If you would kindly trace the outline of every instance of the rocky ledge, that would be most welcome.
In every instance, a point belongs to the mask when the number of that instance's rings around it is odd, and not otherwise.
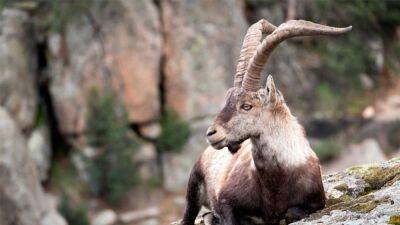
[[[291,224],[296,225],[301,225],[324,224],[339,225],[384,224],[391,224],[400,225],[400,157],[380,164],[372,164],[352,167],[341,172],[324,176],[323,180],[327,198],[327,205],[323,210],[319,211],[300,221]],[[261,224],[253,219],[243,219],[240,224],[252,225]],[[196,221],[196,225],[205,225],[201,215]],[[285,220],[281,220],[280,224],[286,224]],[[178,221],[170,225],[179,225]]]

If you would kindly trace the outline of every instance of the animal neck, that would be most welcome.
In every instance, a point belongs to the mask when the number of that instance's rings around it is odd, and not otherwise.
[[[296,168],[305,165],[309,157],[315,156],[315,153],[311,149],[305,136],[303,127],[298,123],[296,118],[289,113],[283,117],[276,118],[265,123],[263,131],[259,136],[252,138],[253,148],[252,153],[255,166],[258,170],[268,170],[272,171],[275,169]]]

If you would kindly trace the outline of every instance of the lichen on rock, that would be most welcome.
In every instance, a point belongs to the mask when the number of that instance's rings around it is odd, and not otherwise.
[[[344,171],[337,173],[323,176],[323,181],[327,199],[326,207],[322,210],[317,212],[302,220],[291,224],[302,225],[325,224],[339,225],[344,223],[349,224],[400,224],[400,156],[380,164],[374,164],[351,167]],[[245,225],[255,225],[259,223],[246,220]],[[198,218],[196,225],[204,225],[202,218]],[[286,224],[285,220],[281,220],[279,224]],[[171,224],[178,225],[179,222]]]

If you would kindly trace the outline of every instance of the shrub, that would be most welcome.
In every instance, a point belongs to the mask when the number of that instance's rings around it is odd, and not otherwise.
[[[157,141],[157,150],[160,152],[164,152],[179,151],[187,141],[190,135],[190,129],[189,124],[185,121],[179,118],[179,117],[174,111],[167,110],[164,114],[160,120],[161,128],[162,126],[162,131]]]
[[[62,216],[65,218],[69,225],[90,225],[89,219],[88,216],[88,211],[86,206],[82,204],[72,204],[67,197],[63,196],[58,207],[58,209]]]
[[[126,113],[122,106],[117,104],[113,95],[108,93],[101,98],[94,90],[90,97],[90,101],[88,117],[88,131],[87,135],[89,145],[95,147],[97,152],[94,158],[88,160],[90,179],[92,184],[92,188],[95,194],[103,196],[110,204],[116,204],[126,196],[127,191],[135,185],[138,181],[138,175],[137,170],[132,161],[132,156],[139,143],[134,137],[129,136],[129,124]]]
[[[66,196],[77,196],[87,191],[87,186],[83,183],[77,180],[78,172],[71,162],[68,158],[60,160],[58,159],[52,166],[50,170],[50,183],[52,188]]]
[[[327,161],[332,159],[338,156],[341,152],[341,147],[331,140],[320,140],[322,141],[318,141],[313,147],[314,152],[315,152],[321,161]]]

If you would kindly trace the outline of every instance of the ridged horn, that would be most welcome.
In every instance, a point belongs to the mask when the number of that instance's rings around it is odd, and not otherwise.
[[[236,73],[234,79],[234,87],[241,87],[242,82],[243,78],[248,66],[249,61],[256,51],[257,47],[260,43],[262,38],[263,33],[270,34],[277,28],[266,20],[262,19],[255,23],[249,27],[244,39],[237,65]]]
[[[351,26],[343,28],[340,28],[322,25],[307,21],[301,20],[292,20],[282,24],[263,40],[261,44],[257,48],[256,52],[253,56],[248,62],[248,66],[243,79],[242,88],[248,91],[257,91],[261,86],[260,79],[261,81],[261,74],[264,66],[267,62],[270,55],[274,48],[281,42],[291,37],[304,36],[331,35],[336,35],[344,33],[349,31],[353,28]]]

